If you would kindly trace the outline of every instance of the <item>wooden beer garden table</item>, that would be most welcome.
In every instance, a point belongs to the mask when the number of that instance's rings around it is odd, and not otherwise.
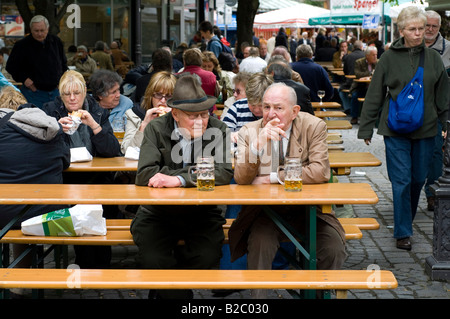
[[[332,102],[323,102],[321,105],[320,102],[311,102],[313,108],[316,109],[336,108],[340,108],[342,107],[340,103],[330,101]]]
[[[70,167],[65,172],[104,172],[111,171],[115,172],[120,171],[137,171],[138,160],[127,159],[123,157],[104,158],[98,157],[94,157],[92,161],[84,162],[71,163]],[[347,169],[352,167],[375,166],[381,165],[381,161],[372,154],[368,152],[352,152],[348,153],[342,152],[338,153],[329,153],[329,159],[331,168],[337,168],[338,170],[343,167]]]
[[[214,191],[199,191],[195,188],[153,188],[128,184],[105,184],[101,185],[89,184],[0,184],[0,205],[27,205],[27,209],[32,205],[63,205],[86,204],[121,205],[179,205],[182,211],[181,205],[263,205],[265,211],[288,237],[305,257],[307,269],[316,269],[316,205],[321,206],[324,213],[330,213],[333,204],[374,204],[378,202],[378,197],[369,184],[363,183],[324,183],[326,184],[303,185],[303,190],[299,192],[287,192],[282,185],[275,184],[263,185],[233,185],[216,186]],[[309,216],[308,242],[300,244],[297,239],[298,234],[290,232],[283,221],[268,205],[309,205]],[[23,210],[5,227],[0,232],[0,240],[11,227],[27,210]],[[30,236],[31,241],[34,236]]]

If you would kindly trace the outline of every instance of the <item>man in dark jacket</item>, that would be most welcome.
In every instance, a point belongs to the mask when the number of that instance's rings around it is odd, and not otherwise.
[[[15,44],[8,59],[6,70],[11,74],[15,81],[23,83],[21,90],[28,102],[32,103],[41,108],[44,103],[52,100],[60,94],[57,88],[61,76],[67,69],[67,62],[62,42],[56,35],[48,34],[49,22],[44,16],[37,15],[30,21],[31,34]]]
[[[334,94],[334,90],[331,84],[327,71],[320,65],[316,63],[312,60],[312,55],[313,53],[311,47],[308,45],[302,44],[297,47],[296,53],[297,57],[297,61],[291,64],[292,69],[300,74],[303,80],[303,83],[310,89],[311,101],[314,102],[320,102],[320,99],[317,94],[317,90],[325,90],[325,96],[322,101],[328,101],[332,98]]]
[[[216,98],[206,95],[196,77],[188,74],[178,78],[172,97],[166,104],[173,108],[170,113],[152,120],[145,130],[140,152],[136,181],[139,186],[176,188],[181,187],[193,187],[194,184],[190,177],[190,166],[194,165],[196,156],[215,156],[215,185],[229,184],[233,175],[231,163],[228,159],[230,141],[225,124],[209,115],[208,109],[214,105]],[[163,205],[152,206],[147,205],[139,207],[131,227],[133,238],[139,249],[138,262],[142,268],[153,269],[168,269],[180,267],[194,269],[209,269],[218,265],[221,255],[221,250],[224,237],[222,226],[225,222],[217,205],[184,206],[181,211],[179,207]],[[152,291],[149,297],[176,298],[184,299],[194,297],[191,290],[158,290],[158,292]],[[177,246],[178,240],[184,240],[186,244],[182,247]],[[211,132],[214,138],[206,137]]]
[[[282,82],[291,87],[295,90],[297,97],[297,104],[301,107],[300,111],[306,112],[314,115],[313,107],[312,107],[310,95],[310,89],[306,86],[298,82],[292,80],[292,70],[290,66],[286,62],[278,60],[280,61],[269,61],[269,64],[267,68],[267,73],[272,75],[275,82]]]

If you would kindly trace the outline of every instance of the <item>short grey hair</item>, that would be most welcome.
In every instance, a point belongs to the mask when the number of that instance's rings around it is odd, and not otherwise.
[[[378,52],[378,50],[376,46],[368,46],[365,51],[365,55],[367,56],[373,51]]]
[[[426,12],[425,10],[425,16],[426,14],[427,18],[431,18],[438,19],[439,23],[440,26],[441,24],[441,18],[440,14],[435,11],[431,10],[427,10]]]
[[[30,21],[30,28],[31,28],[33,23],[35,23],[44,22],[47,29],[49,28],[49,22],[47,18],[45,16],[41,15],[35,15]]]
[[[418,21],[422,22],[424,27],[426,27],[425,26],[427,22],[427,17],[424,11],[421,9],[415,6],[408,6],[401,10],[399,14],[397,19],[397,23],[399,30],[404,30],[409,23]]]
[[[89,86],[92,91],[92,96],[98,101],[100,100],[99,97],[104,97],[108,96],[109,91],[117,84],[120,86],[123,80],[121,76],[116,72],[104,69],[99,69],[92,74],[90,80],[90,84]]]
[[[313,52],[311,46],[306,44],[302,44],[298,46],[296,50],[296,57],[297,59],[302,58],[310,58],[313,56]]]
[[[265,90],[263,98],[268,91],[273,88],[273,89],[277,89],[285,88],[288,90],[288,94],[286,95],[289,105],[291,108],[295,105],[297,105],[297,96],[295,90],[291,87],[282,82],[276,82],[272,84]]]

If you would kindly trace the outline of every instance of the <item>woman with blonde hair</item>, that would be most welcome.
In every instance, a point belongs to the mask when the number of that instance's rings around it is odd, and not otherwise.
[[[59,86],[60,96],[56,97],[54,101],[44,104],[43,109],[47,114],[57,119],[66,134],[66,140],[71,148],[82,147],[86,147],[89,152],[92,156],[113,157],[122,155],[120,151],[120,145],[117,139],[114,135],[109,119],[109,111],[100,107],[93,97],[87,94],[86,83],[81,73],[73,70],[69,70],[64,73],[60,79]],[[67,134],[75,121],[68,115],[73,112],[78,112],[81,122],[77,130],[71,135]]]
[[[172,95],[176,81],[176,77],[169,72],[163,71],[154,74],[151,79],[147,87],[140,106],[136,105],[125,112],[126,122],[125,134],[121,146],[122,152],[125,154],[128,147],[140,147],[142,142],[144,129],[152,120],[171,111],[171,108],[167,107],[167,101]]]

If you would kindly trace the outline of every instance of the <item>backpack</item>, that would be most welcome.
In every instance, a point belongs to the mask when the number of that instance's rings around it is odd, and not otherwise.
[[[217,41],[221,44],[222,50],[223,51],[219,54],[218,59],[220,65],[223,70],[227,71],[231,71],[235,68],[236,64],[236,59],[234,56],[230,47],[226,45],[221,41],[217,39],[213,38],[212,41]]]
[[[402,90],[395,101],[391,97],[389,103],[388,126],[392,131],[403,134],[412,132],[418,129],[423,125],[424,115],[424,96],[423,83],[424,49],[421,53],[419,66],[413,78]]]

